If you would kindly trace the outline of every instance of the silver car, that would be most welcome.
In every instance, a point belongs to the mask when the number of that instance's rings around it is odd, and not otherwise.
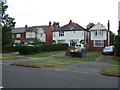
[[[103,49],[102,54],[105,55],[114,55],[114,46],[107,46]]]

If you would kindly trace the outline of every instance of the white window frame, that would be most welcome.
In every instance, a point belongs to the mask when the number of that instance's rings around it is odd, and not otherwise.
[[[104,45],[104,40],[94,40],[93,44],[94,42],[93,46],[94,44],[94,47],[103,47]],[[101,45],[96,45],[99,44]]]
[[[16,34],[16,37],[19,38],[21,37],[21,34]]]
[[[64,31],[59,31],[59,36],[64,36]]]
[[[57,40],[57,43],[65,43],[65,42],[64,38],[63,40]]]
[[[69,41],[69,45],[71,46],[75,46],[75,43],[76,45],[79,40],[77,39],[73,39]]]
[[[21,40],[15,40],[15,44],[16,43],[20,44],[21,42]]]

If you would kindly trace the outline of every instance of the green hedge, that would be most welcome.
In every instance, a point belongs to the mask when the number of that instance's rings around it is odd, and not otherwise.
[[[43,52],[55,51],[59,51],[66,50],[68,46],[68,44],[38,44],[40,45],[29,46],[25,45],[13,46],[4,46],[3,48],[3,52],[18,52],[23,55],[27,55],[36,53]]]
[[[120,56],[120,35],[116,35],[115,38],[114,47],[115,45],[115,56]]]
[[[2,51],[3,53],[16,52],[18,51],[18,47],[17,46],[5,45],[7,46],[2,46]]]

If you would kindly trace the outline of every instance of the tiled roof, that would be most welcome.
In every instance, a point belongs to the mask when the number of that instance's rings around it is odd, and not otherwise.
[[[103,24],[98,23],[90,29],[90,31],[93,30],[107,30]]]
[[[20,27],[22,28],[14,28],[12,31],[12,33],[24,33],[25,31],[24,27]]]
[[[37,32],[39,28],[41,28],[46,32],[48,30],[49,26],[31,26],[33,27],[29,27],[28,31],[27,29],[26,32],[31,32],[29,31],[36,32]]]
[[[24,30],[26,29],[24,27],[18,28],[13,29],[12,32],[14,33],[18,33],[31,32],[37,32],[38,29],[41,28],[46,32],[48,30],[49,26],[31,26],[33,27],[29,27],[28,30]]]
[[[86,29],[76,23],[71,23],[73,24],[68,24],[61,27],[53,31],[75,31],[82,30],[86,30]]]

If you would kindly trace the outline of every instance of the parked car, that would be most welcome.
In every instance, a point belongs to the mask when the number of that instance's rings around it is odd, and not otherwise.
[[[114,46],[106,46],[103,50],[103,52],[102,50],[103,55],[114,55]]]

